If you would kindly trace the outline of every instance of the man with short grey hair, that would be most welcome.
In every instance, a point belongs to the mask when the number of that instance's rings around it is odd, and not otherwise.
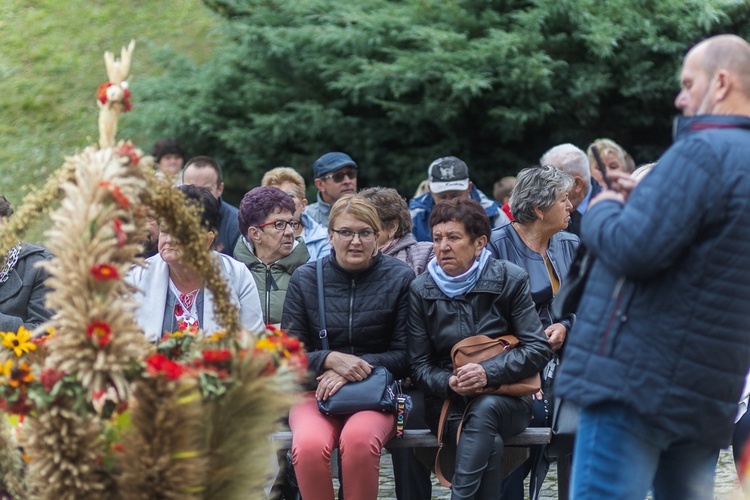
[[[591,177],[589,164],[587,156],[582,150],[570,143],[565,143],[554,147],[547,151],[540,159],[540,164],[553,166],[573,177],[574,182],[569,195],[569,199],[574,208],[567,231],[579,236],[581,219],[587,210],[590,199],[601,191],[600,185]]]

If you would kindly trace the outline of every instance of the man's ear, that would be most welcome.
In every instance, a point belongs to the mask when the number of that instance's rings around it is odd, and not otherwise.
[[[716,79],[717,81],[716,89],[714,91],[716,98],[716,102],[720,102],[726,99],[736,82],[733,74],[724,69],[722,69],[717,71]]]
[[[220,183],[217,190],[219,195],[219,198],[222,194],[224,189],[224,182]]]
[[[325,193],[325,183],[322,179],[318,178],[317,178],[313,180],[316,187],[321,193]]]

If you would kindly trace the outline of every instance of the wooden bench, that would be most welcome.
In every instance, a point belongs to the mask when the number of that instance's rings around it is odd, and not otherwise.
[[[524,462],[529,456],[529,446],[549,444],[552,434],[550,428],[527,428],[524,432],[506,440],[503,461],[503,477],[506,477]],[[407,448],[422,449],[437,448],[437,438],[427,429],[406,429],[402,439],[393,439],[386,445],[386,449],[395,448]],[[273,439],[278,449],[289,449],[291,445],[291,431],[281,431],[273,434]],[[337,461],[332,460],[332,465]]]

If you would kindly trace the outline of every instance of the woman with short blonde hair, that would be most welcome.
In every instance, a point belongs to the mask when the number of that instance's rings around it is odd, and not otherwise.
[[[338,446],[341,456],[344,498],[376,500],[378,492],[378,473],[381,449],[395,434],[395,415],[372,411],[361,411],[345,416],[326,416],[318,410],[317,401],[334,395],[343,385],[367,378],[375,366],[384,366],[398,379],[405,377],[408,371],[406,348],[408,304],[408,287],[415,275],[407,265],[378,251],[377,236],[381,229],[375,207],[361,195],[346,195],[337,201],[331,209],[329,221],[329,236],[332,247],[331,255],[321,259],[328,349],[324,349],[319,334],[322,328],[318,303],[318,280],[315,263],[308,263],[295,270],[288,288],[281,325],[289,334],[299,338],[308,350],[308,368],[316,376],[303,400],[290,410],[289,424],[292,434],[292,461],[302,497],[333,500],[334,494],[330,467],[331,451]]]
[[[305,196],[306,187],[304,179],[297,171],[288,167],[277,167],[265,173],[261,182],[262,186],[275,186],[290,195],[294,201],[295,209],[293,213],[295,219],[300,221],[301,225],[295,232],[295,236],[301,236],[305,242],[309,256],[309,261],[313,261],[330,254],[330,244],[328,240],[328,235],[324,227],[319,224],[305,213],[308,202]]]

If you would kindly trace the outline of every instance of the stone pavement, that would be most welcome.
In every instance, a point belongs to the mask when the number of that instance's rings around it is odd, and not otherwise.
[[[719,500],[740,500],[744,498],[739,489],[736,477],[736,473],[730,448],[721,452],[717,468],[715,492],[714,499]],[[390,454],[384,452],[381,461],[381,465],[379,499],[395,500],[391,458]],[[541,496],[542,500],[557,500],[557,473],[555,463],[551,467],[543,486]],[[433,474],[433,499],[446,500],[450,498],[450,493],[448,489],[439,484]]]

